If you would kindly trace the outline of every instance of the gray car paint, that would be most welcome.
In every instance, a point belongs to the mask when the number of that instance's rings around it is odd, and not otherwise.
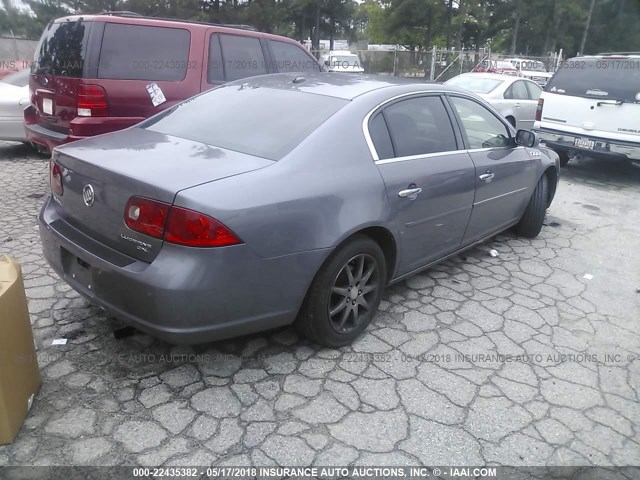
[[[390,236],[397,249],[397,261],[389,267],[390,283],[515,224],[526,208],[526,198],[514,203],[511,209],[488,208],[480,215],[475,201],[477,181],[477,163],[507,161],[490,195],[498,196],[517,185],[524,185],[527,200],[545,169],[558,169],[556,155],[539,148],[490,149],[468,153],[465,149],[450,156],[425,157],[400,162],[376,163],[363,130],[363,118],[381,104],[398,95],[444,93],[467,96],[489,107],[486,103],[462,89],[350,74],[323,74],[313,75],[279,74],[240,80],[232,84],[248,84],[255,87],[290,89],[351,100],[280,161],[274,162],[224,151],[211,157],[210,151],[221,149],[174,138],[154,138],[138,127],[57,148],[58,160],[71,169],[65,184],[77,196],[80,184],[95,177],[102,181],[96,202],[107,202],[102,217],[104,235],[96,235],[98,220],[73,198],[70,213],[53,200],[47,200],[40,215],[40,231],[47,260],[65,281],[92,301],[146,331],[176,343],[202,343],[292,323],[319,268],[334,249],[354,233],[373,228]],[[130,250],[129,242],[107,241],[102,237],[123,229],[123,197],[141,195],[167,201],[174,192],[173,204],[205,213],[227,225],[244,241],[242,245],[211,249],[190,248],[156,241],[157,256],[146,256]],[[397,197],[397,189],[412,184],[420,186],[425,194],[417,201]],[[469,220],[478,217],[477,235],[465,236]],[[146,242],[151,238],[128,229],[128,236]],[[88,273],[80,268],[86,262]]]

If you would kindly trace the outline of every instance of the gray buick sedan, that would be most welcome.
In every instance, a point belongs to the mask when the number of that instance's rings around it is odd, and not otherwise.
[[[331,347],[346,345],[360,335],[374,317],[385,287],[512,227],[522,236],[536,237],[556,190],[559,168],[557,154],[538,146],[534,133],[515,129],[482,99],[465,90],[434,84],[406,83],[393,79],[343,74],[278,74],[239,80],[194,97],[126,130],[61,146],[54,150],[50,168],[51,195],[40,213],[40,231],[46,258],[62,278],[91,301],[146,332],[174,343],[203,343],[295,323],[310,340]]]

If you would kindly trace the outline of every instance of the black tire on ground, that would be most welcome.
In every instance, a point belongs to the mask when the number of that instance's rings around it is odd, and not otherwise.
[[[569,162],[571,158],[568,152],[564,150],[560,150],[556,152],[559,156],[560,164],[561,167],[565,167]]]
[[[531,197],[528,205],[520,221],[515,227],[515,231],[518,235],[529,238],[534,238],[540,233],[548,204],[548,181],[547,176],[543,174],[539,180]]]
[[[351,343],[364,331],[377,311],[387,280],[387,269],[384,255],[379,245],[366,235],[357,235],[334,251],[325,262],[316,275],[308,292],[296,321],[296,326],[299,332],[313,342],[331,348],[337,348]],[[337,313],[330,314],[330,310]]]
[[[516,122],[515,118],[511,116],[507,116],[506,118],[509,123],[515,128],[516,128]]]

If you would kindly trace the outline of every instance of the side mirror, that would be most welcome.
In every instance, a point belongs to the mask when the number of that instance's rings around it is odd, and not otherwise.
[[[330,66],[330,62],[327,60],[325,60],[324,63],[325,66]]]
[[[537,134],[531,131],[519,129],[516,134],[515,141],[517,145],[521,146],[530,147],[536,147],[539,143],[539,138]]]

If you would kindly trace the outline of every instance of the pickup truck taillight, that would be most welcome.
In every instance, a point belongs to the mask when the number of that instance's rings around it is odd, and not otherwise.
[[[541,121],[542,117],[542,112],[544,103],[544,99],[543,98],[539,98],[536,110],[535,117],[535,121]]]

